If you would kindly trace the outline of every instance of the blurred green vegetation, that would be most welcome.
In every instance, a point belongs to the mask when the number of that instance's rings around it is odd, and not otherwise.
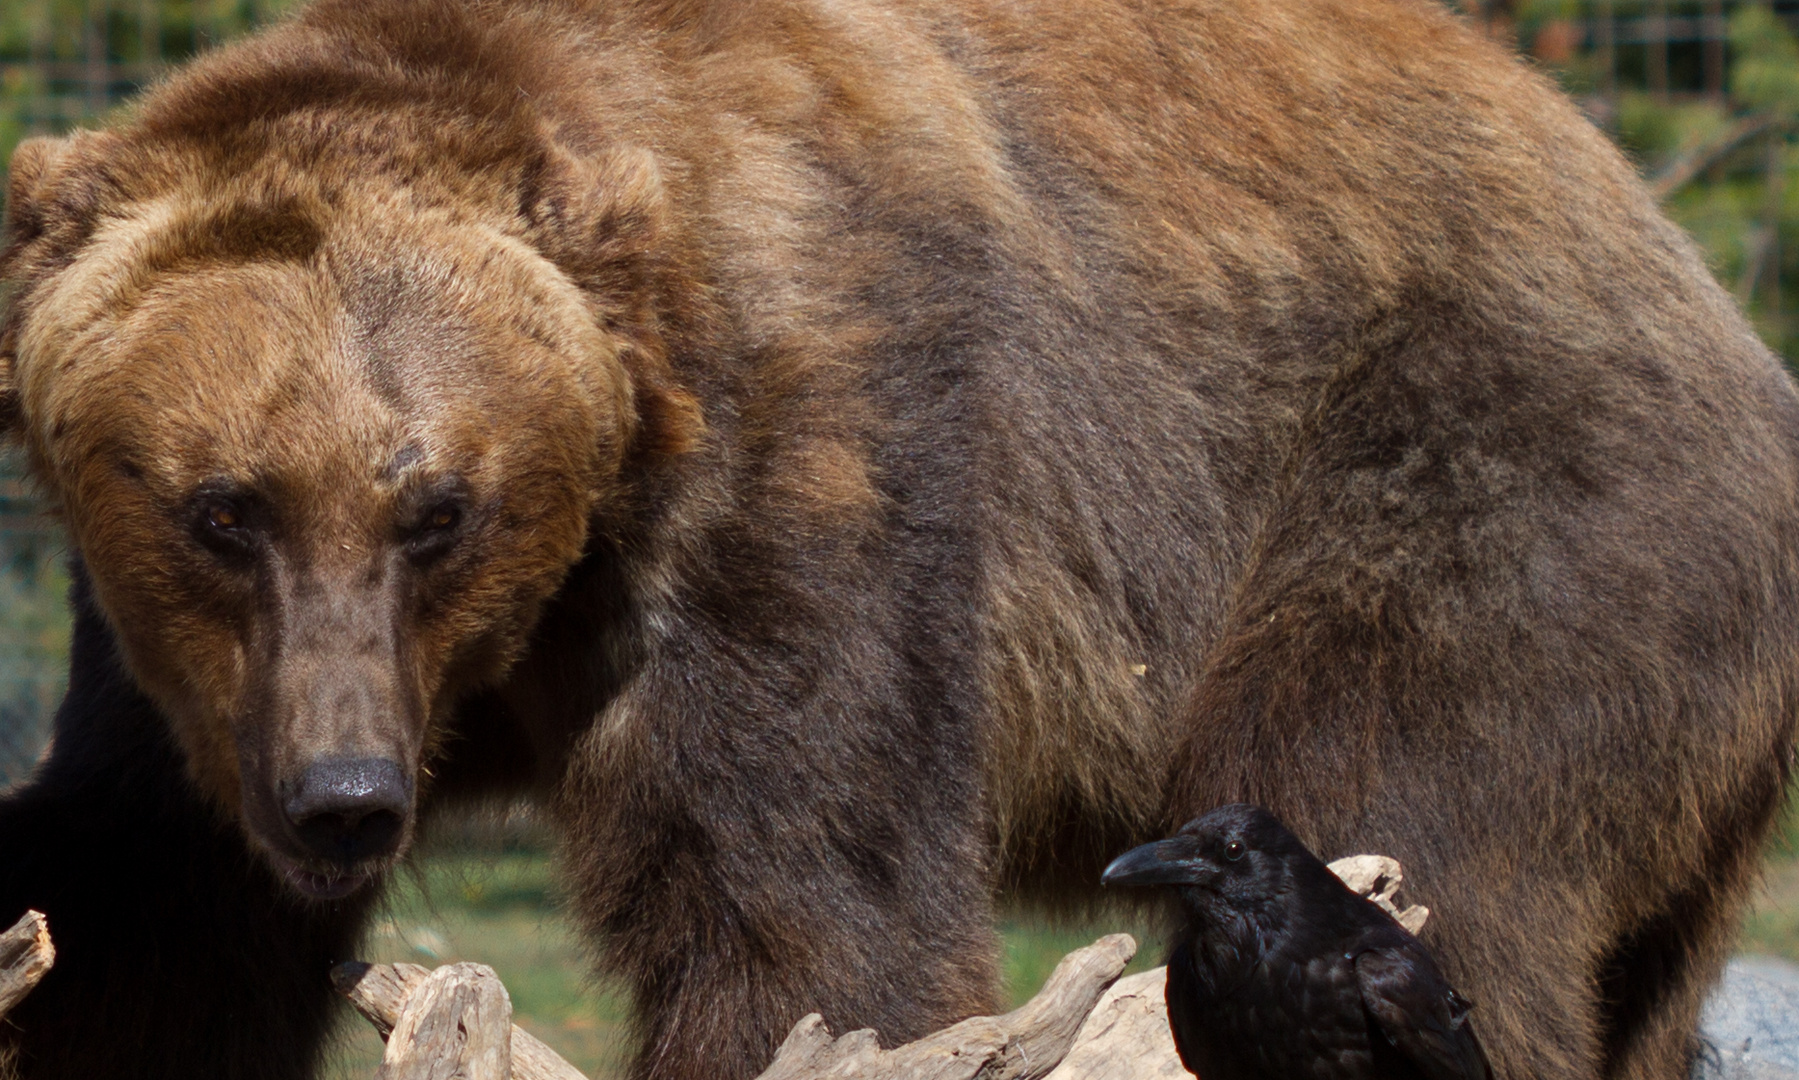
[[[62,548],[55,532],[30,519],[9,530],[6,515],[0,511],[0,551],[5,553],[0,566],[0,789],[22,778],[36,759],[49,734],[49,722],[65,686],[70,627],[65,600],[68,582]]]
[[[166,67],[278,17],[293,0],[5,0],[0,3],[0,167],[5,164],[15,143],[29,134],[57,133],[92,119],[154,80]]]
[[[1741,952],[1781,956],[1799,963],[1799,782],[1789,792],[1788,803],[1782,820],[1770,842],[1759,889],[1753,904],[1746,917],[1739,945]]]
[[[1664,195],[1665,211],[1695,237],[1717,279],[1735,294],[1767,343],[1791,363],[1799,358],[1799,166],[1793,147],[1799,124],[1799,3],[1785,0],[1519,0],[1470,4],[1489,31],[1518,47],[1564,87],[1631,157],[1646,178],[1672,186]]]

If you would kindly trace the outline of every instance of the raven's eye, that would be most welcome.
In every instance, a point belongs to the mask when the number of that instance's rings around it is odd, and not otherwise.
[[[1241,841],[1233,840],[1227,843],[1224,850],[1224,855],[1227,861],[1235,862],[1242,858],[1246,850],[1245,846]]]

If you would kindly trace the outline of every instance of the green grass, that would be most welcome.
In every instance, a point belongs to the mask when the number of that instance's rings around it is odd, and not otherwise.
[[[1782,957],[1799,962],[1799,860],[1790,860],[1771,861],[1765,871],[1764,880],[1744,924],[1739,946],[1741,952]]]
[[[1739,945],[1740,952],[1776,956],[1799,962],[1799,787],[1789,791],[1788,803],[1782,821],[1772,837],[1764,866],[1763,880],[1745,921]]]
[[[1091,923],[1047,923],[1025,917],[1015,917],[1001,921],[1001,975],[1008,1007],[1018,1007],[1036,994],[1058,963],[1067,953],[1090,944],[1103,935],[1120,932],[1129,933],[1138,941],[1138,951],[1125,973],[1131,974],[1161,965],[1164,950],[1155,932],[1133,918],[1099,919]]]

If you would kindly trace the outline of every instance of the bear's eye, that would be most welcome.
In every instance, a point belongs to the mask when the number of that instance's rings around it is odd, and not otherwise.
[[[1239,861],[1244,855],[1246,848],[1242,841],[1232,840],[1227,843],[1224,850],[1225,859],[1232,862]]]
[[[255,544],[245,508],[238,502],[231,499],[214,497],[206,499],[200,504],[194,527],[194,535],[203,545],[224,556],[241,557],[253,551]]]
[[[462,520],[463,514],[460,505],[454,501],[445,501],[434,506],[418,520],[406,542],[407,554],[416,563],[425,563],[433,560],[445,553],[456,543],[456,531]]]

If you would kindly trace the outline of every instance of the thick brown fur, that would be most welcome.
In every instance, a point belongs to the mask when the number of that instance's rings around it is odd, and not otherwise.
[[[1060,893],[1094,882],[1104,858],[1225,801],[1265,803],[1326,856],[1376,849],[1401,858],[1448,977],[1471,997],[1500,1077],[1684,1077],[1698,1002],[1715,976],[1791,765],[1799,620],[1799,414],[1790,382],[1606,141],[1540,78],[1424,0],[1292,0],[1264,3],[965,0],[337,0],[184,69],[111,130],[21,146],[12,169],[4,405],[93,582],[83,631],[136,685],[71,699],[43,776],[0,806],[0,834],[31,807],[36,876],[0,867],[0,905],[55,893],[57,816],[103,812],[64,796],[111,716],[160,711],[186,772],[144,799],[165,820],[235,822],[245,851],[195,859],[156,887],[174,898],[250,873],[243,911],[301,866],[276,797],[319,754],[382,753],[417,771],[421,810],[491,793],[534,793],[563,826],[574,911],[639,998],[642,1078],[749,1077],[804,1012],[898,1042],[994,1004],[994,890]],[[13,1033],[25,1077],[144,1075],[145,1048],[94,1049],[86,995],[131,1006],[166,991],[97,960],[46,988]],[[271,1013],[222,1035],[221,1073],[303,1076],[307,1053],[270,1063],[249,1052],[272,1030],[303,1045],[317,1029]],[[249,918],[205,945],[217,965],[310,954]],[[313,952],[340,947],[361,907],[280,914]],[[448,497],[465,513],[447,556],[416,557],[419,515]],[[223,499],[263,537],[253,557],[201,542]],[[322,999],[323,975],[269,989],[277,1002]]]

